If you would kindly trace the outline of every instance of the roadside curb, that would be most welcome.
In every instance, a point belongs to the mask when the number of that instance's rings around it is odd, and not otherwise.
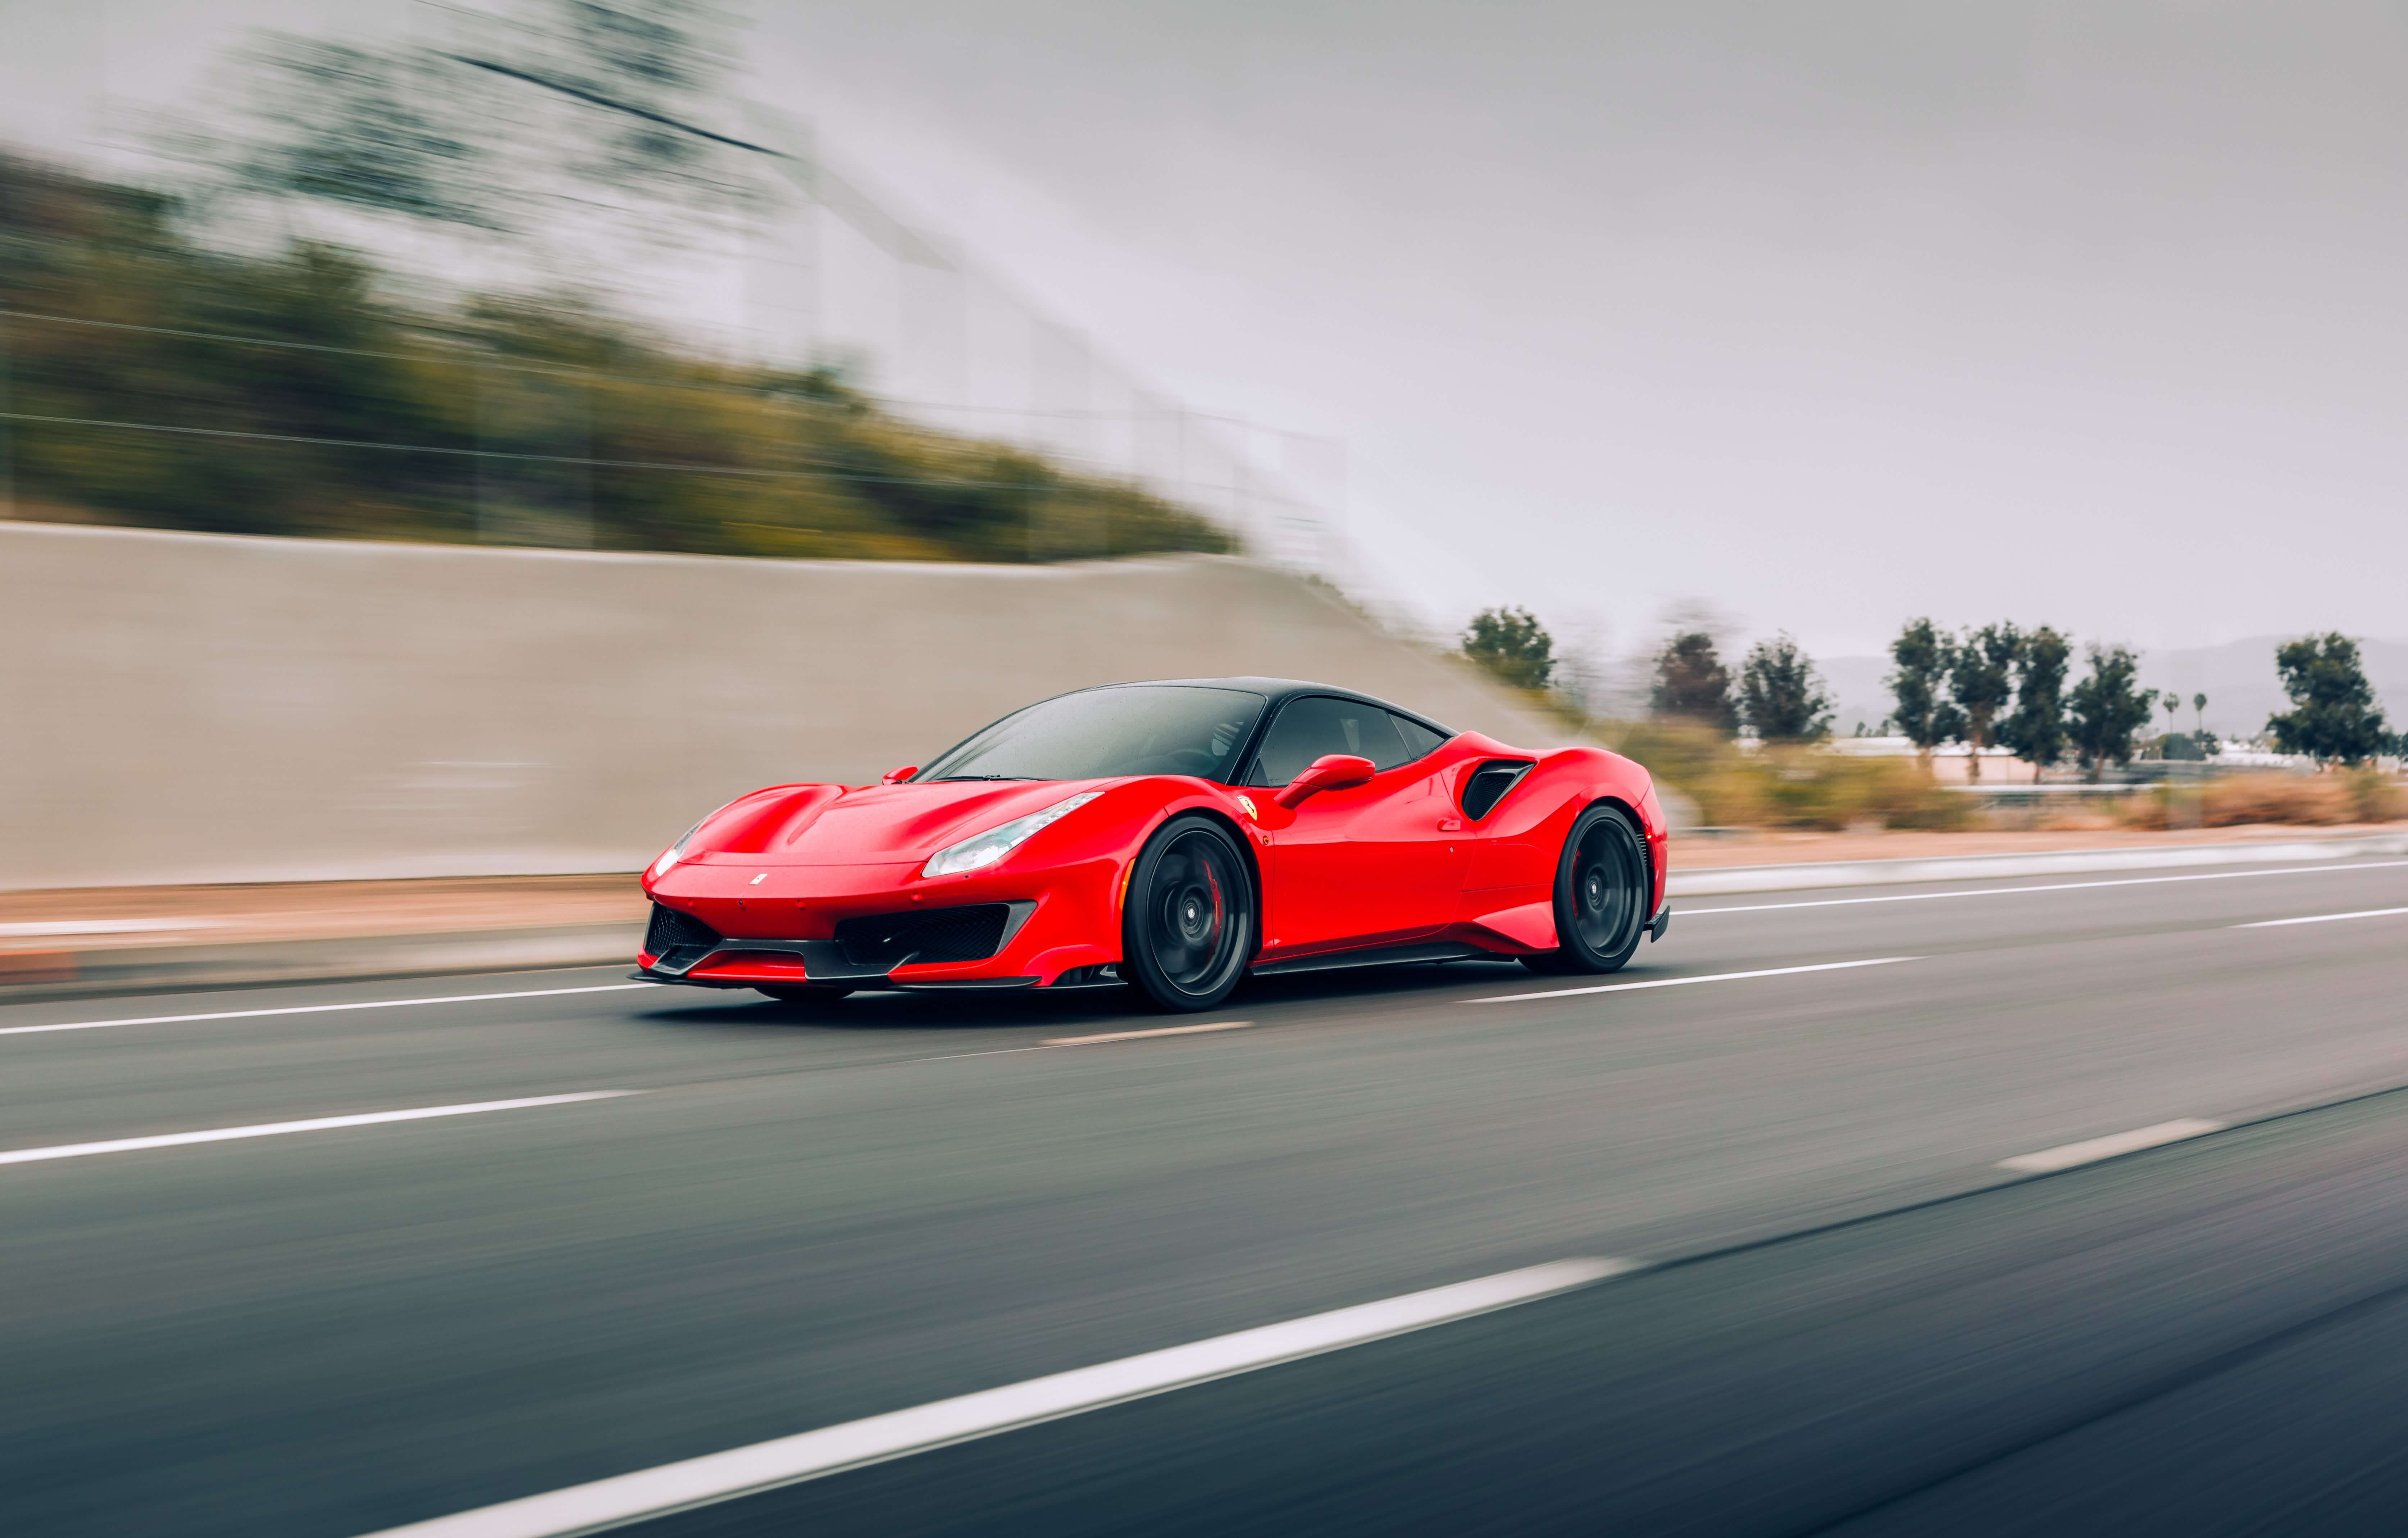
[[[121,993],[509,970],[533,970],[632,962],[641,939],[642,925],[607,924],[510,930],[192,945],[49,950],[0,956],[0,1004]]]
[[[2099,872],[2243,865],[2307,863],[2380,855],[2408,855],[2408,832],[2374,835],[2194,845],[2170,848],[2133,848],[1745,867],[1670,872],[1667,895],[1684,897]]]

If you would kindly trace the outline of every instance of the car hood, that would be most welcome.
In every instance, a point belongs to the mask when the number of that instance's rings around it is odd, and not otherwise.
[[[686,858],[692,864],[739,862],[753,865],[853,865],[921,861],[944,847],[1083,791],[1100,789],[1116,783],[1108,779],[1069,782],[934,782],[856,787],[818,785],[785,788],[764,805],[736,804],[705,826]]]

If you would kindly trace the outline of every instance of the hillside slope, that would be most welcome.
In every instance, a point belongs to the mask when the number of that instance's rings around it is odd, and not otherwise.
[[[951,436],[896,419],[830,371],[787,372],[702,357],[575,295],[496,295],[448,305],[408,296],[408,283],[355,252],[307,242],[251,256],[196,244],[168,198],[0,155],[0,288],[19,515],[195,531],[780,556],[1029,562],[1232,548],[1215,525],[1132,485],[1080,475],[1013,446]]]

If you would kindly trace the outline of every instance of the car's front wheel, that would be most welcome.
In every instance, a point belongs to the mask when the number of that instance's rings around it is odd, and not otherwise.
[[[1255,906],[1247,864],[1234,839],[1216,820],[1193,813],[1170,819],[1144,846],[1132,870],[1124,917],[1124,971],[1155,1007],[1171,1013],[1211,1009],[1226,999],[1241,978],[1254,947]]]
[[[1584,811],[1568,836],[1556,876],[1554,906],[1558,949],[1522,958],[1530,970],[1553,973],[1600,973],[1617,970],[1628,961],[1646,927],[1652,884],[1643,844],[1629,816],[1615,807],[1601,805]]]

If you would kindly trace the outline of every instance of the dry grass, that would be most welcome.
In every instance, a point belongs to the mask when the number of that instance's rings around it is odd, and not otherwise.
[[[1953,829],[1970,826],[1977,816],[1971,798],[1944,791],[1914,759],[1850,757],[1809,748],[1767,749],[1751,755],[1711,729],[1675,722],[1648,721],[1620,726],[1606,733],[1616,750],[1644,765],[1658,779],[1691,798],[1708,826],[1827,829],[1866,828]]]
[[[2226,826],[2258,824],[2328,826],[2386,822],[2408,818],[2408,787],[2396,778],[2372,771],[2338,771],[2315,775],[2276,772],[2222,777],[2195,785],[2161,786],[2130,799],[2120,810],[2121,825],[2128,827]]]
[[[2370,770],[2312,774],[2271,772],[2224,776],[2191,784],[2164,785],[2119,798],[1983,811],[1977,798],[1942,788],[1914,758],[1857,758],[1809,748],[1771,749],[1748,755],[1713,730],[1680,722],[1590,723],[1605,740],[1696,802],[1700,821],[1711,826],[1831,830],[1885,828],[1954,831],[1975,827],[2066,832],[2237,826],[2247,825],[2337,826],[2408,820],[2408,782]]]

